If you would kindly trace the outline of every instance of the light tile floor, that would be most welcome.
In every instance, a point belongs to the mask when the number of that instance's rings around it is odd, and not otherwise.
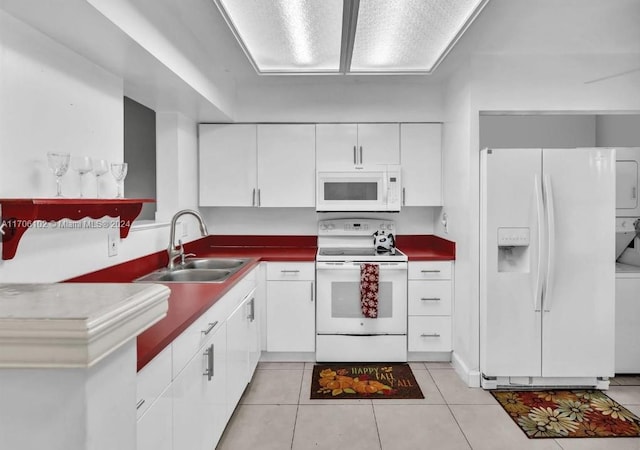
[[[328,449],[369,450],[456,450],[461,449],[486,450],[525,450],[529,449],[574,450],[640,450],[640,438],[588,439],[528,439],[488,392],[478,388],[467,388],[448,363],[411,363],[414,374],[425,396],[424,400],[309,400],[313,363],[260,363],[217,448],[221,450],[286,450]],[[640,416],[640,377],[619,377],[614,380],[607,394]]]

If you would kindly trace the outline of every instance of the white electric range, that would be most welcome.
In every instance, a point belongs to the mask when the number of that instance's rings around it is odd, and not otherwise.
[[[326,362],[344,362],[407,361],[407,255],[392,247],[390,251],[379,252],[374,246],[374,232],[379,231],[395,235],[395,223],[390,220],[360,219],[333,219],[320,221],[318,225],[318,250],[316,259],[317,300],[316,323],[316,360]],[[360,290],[361,265],[365,263],[379,265],[378,317],[374,318],[365,317],[361,311]]]

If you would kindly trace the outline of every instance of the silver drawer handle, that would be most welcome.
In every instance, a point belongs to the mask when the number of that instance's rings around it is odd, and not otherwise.
[[[421,334],[421,337],[438,337],[442,336],[438,333],[425,333]]]
[[[439,273],[442,271],[440,270],[421,270],[421,273]]]
[[[216,321],[212,323],[209,323],[207,330],[203,330],[202,332],[204,335],[208,335],[212,330],[212,329],[220,322]]]
[[[422,301],[439,301],[442,299],[440,298],[432,297],[434,298],[421,298]]]
[[[137,403],[136,408],[136,409],[140,409],[141,406],[145,403],[145,399],[142,399]]]
[[[299,270],[281,270],[281,273],[298,273],[301,271]]]
[[[202,374],[207,377],[209,382],[214,376],[214,344],[211,344],[204,353],[203,355],[207,357],[207,366],[206,371]]]

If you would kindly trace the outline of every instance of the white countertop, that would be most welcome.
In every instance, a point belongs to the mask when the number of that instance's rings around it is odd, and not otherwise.
[[[157,284],[107,283],[62,283],[58,284],[0,284],[0,367],[90,367],[164,317],[168,308],[169,289],[165,286]]]

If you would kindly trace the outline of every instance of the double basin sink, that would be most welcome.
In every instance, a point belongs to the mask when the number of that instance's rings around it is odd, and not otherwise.
[[[250,260],[248,259],[222,258],[187,258],[184,263],[178,264],[172,269],[167,268],[158,270],[133,281],[137,282],[187,283],[222,283],[239,270]]]

